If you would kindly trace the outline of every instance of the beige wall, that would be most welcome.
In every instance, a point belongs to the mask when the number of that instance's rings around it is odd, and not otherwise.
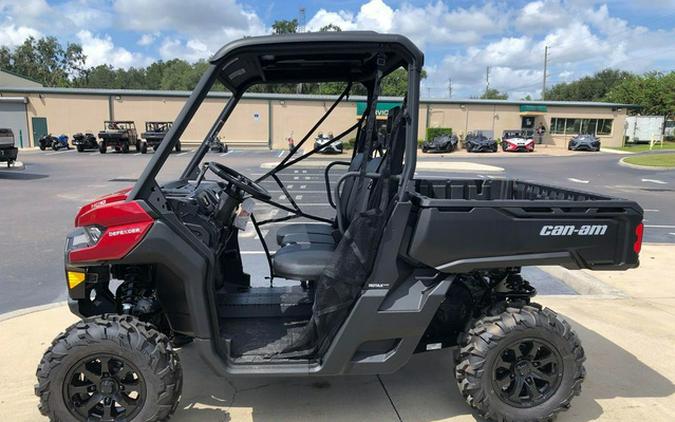
[[[43,117],[47,119],[48,131],[55,135],[66,134],[71,137],[75,132],[88,131],[96,132],[103,127],[103,123],[108,117],[108,96],[82,96],[47,94],[40,95],[36,94],[24,94],[28,99],[27,108],[31,145],[35,145],[36,140],[33,139],[32,117]]]
[[[70,136],[76,132],[89,130],[98,132],[109,117],[109,98],[115,119],[135,121],[139,133],[143,132],[145,121],[160,120],[174,121],[186,101],[185,97],[122,96],[48,94],[12,94],[26,96],[28,100],[27,108],[29,129],[32,135],[31,117],[46,117],[49,131],[54,134],[64,133]],[[242,99],[220,133],[222,139],[233,144],[268,146],[271,139],[273,148],[287,148],[287,136],[293,134],[296,144],[331,105],[330,101],[259,99]],[[494,130],[494,135],[499,138],[504,130],[521,128],[521,114],[517,105],[461,104],[425,104],[420,106],[418,138],[424,140],[427,121],[430,127],[450,127],[458,135],[465,135],[467,131],[480,130]],[[543,122],[548,132],[543,143],[565,145],[572,135],[550,135],[551,118],[594,118],[613,119],[612,134],[600,137],[604,146],[620,146],[622,142],[626,110],[614,111],[609,107],[571,107],[549,106],[548,111],[536,117],[536,124]],[[202,105],[183,136],[183,141],[201,141],[226,103],[227,98],[208,98]],[[337,106],[333,113],[310,137],[310,141],[320,132],[332,132],[336,135],[356,122],[356,102],[346,102]],[[344,140],[355,136],[349,133]]]
[[[287,148],[287,139],[291,134],[297,144],[306,133],[322,116],[333,102],[315,101],[286,101],[272,100],[272,142],[274,148]],[[312,141],[319,132],[325,133],[330,132],[337,135],[357,122],[356,107],[354,102],[339,104],[325,121],[310,136],[308,142]],[[347,140],[356,134],[348,134],[342,139]]]

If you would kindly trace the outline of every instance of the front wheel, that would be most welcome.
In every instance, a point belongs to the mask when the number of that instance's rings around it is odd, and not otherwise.
[[[181,148],[182,149],[180,141],[178,141],[175,146],[175,150],[177,153],[181,152]]]
[[[59,145],[55,142],[53,142],[51,146],[52,150],[57,151],[58,151],[59,147]]]
[[[84,146],[80,145],[77,145],[77,152],[79,153],[84,152]]]
[[[521,308],[508,308],[499,315],[482,317],[466,334],[459,353],[456,369],[456,380],[461,393],[469,405],[475,408],[486,419],[506,422],[527,421],[543,422],[552,420],[557,413],[568,408],[573,397],[579,394],[585,375],[583,364],[586,356],[578,338],[568,323],[553,311],[535,306],[525,306]]]
[[[99,144],[98,149],[99,147],[99,151],[101,154],[105,154],[107,151],[107,145],[105,141],[101,141]]]
[[[38,406],[41,413],[51,420],[65,420],[86,421],[92,420],[119,421],[160,421],[168,419],[176,409],[182,386],[182,374],[180,362],[167,337],[151,325],[131,316],[117,315],[104,315],[85,319],[73,325],[57,337],[43,356],[36,373],[38,381],[34,392],[41,399]]]
[[[148,149],[148,146],[146,142],[142,142],[140,148],[141,155],[142,154],[146,154]]]

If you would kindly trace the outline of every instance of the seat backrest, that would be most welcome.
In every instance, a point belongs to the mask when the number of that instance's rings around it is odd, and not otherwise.
[[[344,225],[345,230],[358,213],[362,211],[369,200],[371,182],[367,181],[361,185],[360,189],[356,188],[357,184],[357,177],[349,177],[344,183],[340,198],[340,202]],[[384,143],[381,147],[386,151],[384,155],[377,156],[370,159],[366,166],[366,173],[380,173],[384,162],[395,148],[393,143],[398,140],[398,136],[402,131],[405,135],[405,130],[399,131],[401,108],[398,106],[390,109],[387,121],[387,132]],[[350,171],[358,171],[360,168],[360,163],[355,167],[350,166]]]

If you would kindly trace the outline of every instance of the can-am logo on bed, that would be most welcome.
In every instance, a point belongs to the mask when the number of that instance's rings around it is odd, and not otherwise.
[[[585,236],[601,236],[605,234],[607,230],[608,225],[584,225],[577,227],[574,225],[544,225],[540,232],[540,236],[570,236],[574,235]]]

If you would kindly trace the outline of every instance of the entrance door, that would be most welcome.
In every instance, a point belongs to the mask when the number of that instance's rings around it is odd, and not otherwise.
[[[32,117],[32,126],[33,142],[33,146],[36,146],[39,139],[48,133],[47,119],[42,117]]]

